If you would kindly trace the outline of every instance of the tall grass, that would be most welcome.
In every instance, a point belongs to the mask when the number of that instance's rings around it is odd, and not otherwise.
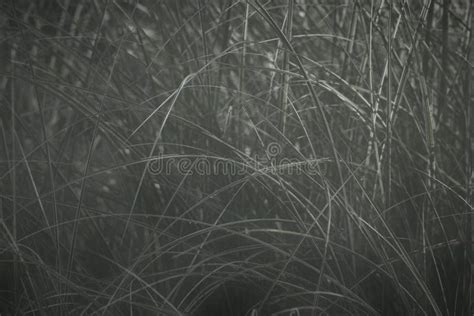
[[[388,1],[339,1],[323,3],[301,0],[243,1],[38,1],[1,1],[0,141],[0,291],[2,314],[11,315],[371,315],[469,315],[472,311],[472,73],[472,5],[469,1],[451,0],[414,2]]]

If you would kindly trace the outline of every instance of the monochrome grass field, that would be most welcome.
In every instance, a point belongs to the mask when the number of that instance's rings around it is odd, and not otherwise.
[[[472,315],[473,260],[472,85],[472,0],[371,1],[251,0],[3,0],[0,9],[0,315],[453,315]]]

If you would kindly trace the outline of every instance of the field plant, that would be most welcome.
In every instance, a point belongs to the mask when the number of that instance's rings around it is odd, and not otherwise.
[[[0,315],[472,315],[472,100],[472,0],[369,0],[365,1],[259,0],[2,0],[0,10]]]

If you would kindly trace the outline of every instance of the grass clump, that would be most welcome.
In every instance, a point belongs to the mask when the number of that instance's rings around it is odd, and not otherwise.
[[[0,4],[1,55],[0,78],[0,193],[0,283],[2,314],[65,315],[469,315],[472,311],[472,145],[471,42],[472,6],[469,2],[453,0],[410,2],[387,1],[314,3],[310,1],[77,1],[5,1]]]

